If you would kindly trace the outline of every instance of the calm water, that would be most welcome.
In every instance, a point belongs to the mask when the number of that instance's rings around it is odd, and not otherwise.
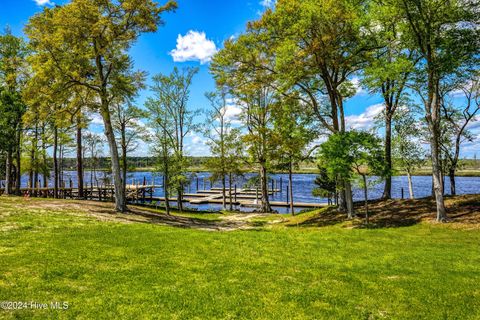
[[[315,186],[313,182],[316,176],[315,174],[295,174],[293,177],[293,183],[294,201],[312,203],[322,203],[327,202],[327,199],[312,196],[312,191]],[[471,194],[480,192],[480,177],[457,177],[456,182],[457,194]],[[425,197],[431,195],[432,182],[430,176],[413,176],[413,185],[415,197]],[[162,177],[151,172],[133,172],[128,174],[127,184],[133,183],[138,181],[141,185],[145,177],[147,184],[151,184],[153,179],[155,185],[162,185]],[[276,188],[280,188],[280,179],[282,182],[282,192],[277,193],[270,197],[271,200],[278,201],[287,201],[287,194],[288,174],[272,174],[269,178],[276,181]],[[392,186],[392,196],[395,198],[401,198],[402,187],[404,190],[404,196],[408,198],[408,184],[406,176],[393,177]],[[203,172],[201,173],[191,173],[191,183],[184,189],[188,193],[195,193],[197,189],[197,177],[200,191],[204,189],[204,182],[211,174]],[[375,199],[381,197],[383,190],[383,183],[379,183],[369,188],[369,199]],[[64,180],[68,187],[70,178],[74,186],[76,186],[77,179],[75,171],[66,171],[64,174]],[[221,205],[207,204],[202,205],[191,205],[192,208],[197,208],[201,210],[219,210]],[[250,173],[242,177],[238,178],[235,182],[238,188],[242,187],[248,179],[254,177],[255,174]],[[354,200],[363,200],[363,190],[354,186]],[[107,182],[111,181],[106,173],[100,172],[97,176],[99,183]],[[162,188],[156,188],[154,196],[159,197],[163,196],[164,192]],[[449,180],[445,178],[445,186],[446,194],[449,194],[450,188]],[[90,172],[85,172],[85,183],[90,184]],[[28,176],[22,176],[22,186],[27,186]],[[286,208],[277,208],[273,208],[280,212],[286,212]],[[238,210],[251,211],[253,208],[240,208],[239,206]],[[210,183],[207,179],[205,188],[210,189]],[[214,184],[214,187],[220,187],[220,182]]]

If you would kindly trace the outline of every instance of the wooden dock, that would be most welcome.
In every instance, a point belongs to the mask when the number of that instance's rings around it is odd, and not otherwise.
[[[236,206],[256,208],[260,207],[261,195],[259,189],[245,188],[232,188],[232,190],[226,190],[226,204],[231,203]],[[155,190],[163,186],[151,184],[152,185],[140,184],[130,184],[126,186],[126,197],[128,202],[133,203],[145,203],[164,202],[166,198],[154,196]],[[205,190],[199,190],[195,193],[184,193],[183,202],[193,205],[210,204],[223,204],[222,188],[213,188]],[[84,186],[82,199],[88,200],[107,201],[114,201],[115,194],[113,185],[93,186]],[[20,188],[21,194],[25,197],[55,198],[55,190],[52,186],[46,188]],[[57,198],[64,199],[80,199],[78,188],[73,188],[70,183],[70,187],[57,188]],[[325,203],[316,203],[294,202],[293,205],[296,208],[319,208],[328,205]],[[291,207],[287,197],[287,201],[280,201],[270,200],[270,205],[274,207]],[[281,189],[272,189],[268,189],[268,194],[274,197],[276,193],[281,193]],[[171,197],[169,201],[176,202],[177,198]],[[0,189],[0,196],[4,190]]]

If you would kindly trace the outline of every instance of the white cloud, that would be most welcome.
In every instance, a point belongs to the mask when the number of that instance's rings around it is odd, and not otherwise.
[[[225,109],[225,118],[229,121],[234,124],[238,124],[242,121],[240,121],[240,116],[242,112],[242,108],[236,104],[234,100],[233,99],[229,99],[228,101],[227,99],[227,104],[224,109]]]
[[[272,5],[274,5],[276,1],[274,0],[262,0],[261,2],[260,0],[260,5],[264,7],[268,7],[269,8],[274,6]]]
[[[47,5],[51,6],[55,4],[54,3],[48,0],[34,0],[37,5],[42,6]]]
[[[362,130],[371,130],[374,126],[375,117],[381,113],[384,108],[384,104],[376,104],[371,106],[370,106],[362,113],[358,115],[350,115],[346,117],[346,126],[351,129]]]
[[[209,62],[214,54],[218,51],[214,42],[206,38],[205,32],[201,32],[190,30],[187,34],[183,36],[179,34],[177,40],[176,48],[170,52],[170,54],[175,62],[198,61],[202,64]]]
[[[95,113],[91,115],[91,124],[94,125],[103,126],[104,124],[103,119],[99,114]]]
[[[356,95],[362,95],[366,93],[367,93],[365,89],[361,86],[360,78],[356,77],[354,77],[350,80],[356,90]]]

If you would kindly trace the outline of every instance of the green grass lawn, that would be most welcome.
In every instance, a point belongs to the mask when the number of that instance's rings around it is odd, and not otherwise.
[[[480,233],[478,229],[465,230],[446,225],[423,223],[401,228],[354,229],[339,225],[318,228],[294,227],[259,228],[251,230],[220,232],[162,226],[157,224],[106,220],[64,207],[58,209],[24,206],[22,200],[0,198],[0,300],[49,303],[53,301],[68,302],[68,310],[0,310],[0,318],[74,319],[300,319],[480,319]]]

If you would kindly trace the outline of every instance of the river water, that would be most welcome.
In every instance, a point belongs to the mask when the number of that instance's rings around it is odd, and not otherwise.
[[[326,203],[327,199],[312,196],[312,191],[315,187],[314,181],[316,174],[293,174],[293,186],[294,202],[319,203]],[[480,177],[457,177],[456,182],[457,194],[472,194],[480,192]],[[190,184],[185,188],[185,192],[194,194],[197,190],[197,182],[199,190],[208,189],[212,187],[209,181],[210,173],[206,172],[190,173]],[[280,189],[281,185],[281,192],[276,193],[269,198],[274,201],[287,201],[287,194],[288,174],[272,174],[268,177],[270,178],[269,189],[271,186],[271,181],[274,180],[275,188]],[[431,176],[413,176],[413,185],[415,197],[425,197],[431,195],[432,181]],[[142,184],[145,178],[148,184],[162,185],[162,177],[155,173],[149,172],[132,172],[128,174],[127,183],[129,184],[138,182]],[[392,183],[392,198],[401,198],[403,188],[405,198],[409,197],[408,190],[407,176],[394,176]],[[369,199],[377,199],[382,196],[383,188],[383,182],[369,186]],[[77,178],[75,171],[64,171],[64,181],[68,187],[71,179],[73,186],[76,186]],[[214,204],[204,204],[200,205],[191,205],[192,208],[196,208],[200,210],[210,210],[214,211],[220,209],[220,205]],[[249,173],[244,176],[237,179],[234,183],[240,188],[250,179],[257,175]],[[357,186],[354,186],[354,201],[364,200],[363,190]],[[97,172],[97,179],[99,183],[110,183],[110,179],[108,175],[103,172]],[[154,197],[162,197],[164,194],[163,188],[155,188]],[[85,183],[90,186],[91,180],[91,173],[87,171],[85,174]],[[446,194],[450,193],[450,184],[448,179],[445,179],[445,186]],[[27,186],[28,176],[22,176],[22,186]],[[279,212],[286,212],[287,208],[274,207]],[[253,208],[239,208],[235,208],[244,211],[251,211]],[[212,186],[220,188],[220,183],[218,182]],[[295,211],[301,211],[300,207]]]

